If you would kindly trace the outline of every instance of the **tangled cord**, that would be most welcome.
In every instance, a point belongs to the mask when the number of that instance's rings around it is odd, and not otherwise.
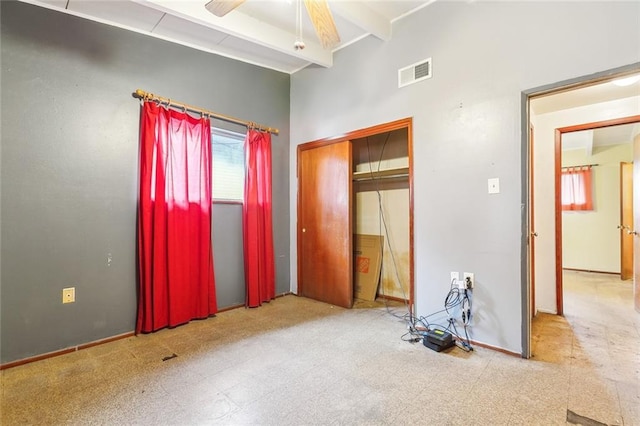
[[[415,343],[423,339],[428,331],[435,330],[440,330],[452,334],[456,339],[456,345],[466,351],[473,351],[470,341],[467,329],[471,319],[471,301],[468,289],[460,289],[455,286],[455,281],[452,280],[451,287],[444,300],[444,309],[437,311],[425,316],[416,317],[410,314],[406,314],[403,318],[407,324],[408,332],[401,336],[401,340]],[[455,320],[451,311],[456,307],[460,307],[464,334],[463,338],[459,332]],[[446,312],[448,324],[445,326],[435,323],[430,323],[428,319],[429,318]]]
[[[372,180],[375,184],[375,191],[377,195],[380,220],[379,225],[379,234],[385,235],[398,286],[403,295],[404,307],[407,311],[403,316],[391,311],[382,285],[382,293],[387,313],[404,321],[407,325],[408,331],[401,336],[401,340],[414,343],[424,340],[427,331],[438,329],[449,333],[455,336],[457,345],[466,351],[473,351],[467,329],[471,319],[471,301],[467,289],[459,289],[452,280],[450,290],[445,298],[444,309],[425,316],[416,317],[412,314],[407,302],[406,293],[399,274],[394,252],[391,246],[390,237],[382,202],[382,197],[379,184],[379,177],[375,177],[372,166],[373,162],[369,141],[367,136],[366,143],[369,171]],[[458,331],[453,317],[450,311],[461,305],[461,314],[465,337],[462,338]],[[428,318],[445,312],[448,316],[448,323],[446,327],[429,323]],[[388,132],[381,147],[380,155],[377,161],[377,170],[379,172],[385,148],[392,132]],[[384,258],[384,245],[381,249],[381,258]]]

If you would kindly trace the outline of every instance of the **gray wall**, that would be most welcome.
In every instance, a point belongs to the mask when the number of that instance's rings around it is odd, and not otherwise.
[[[289,75],[253,66],[27,4],[2,1],[1,6],[1,108],[2,165],[1,174],[1,345],[0,362],[4,363],[132,331],[136,313],[136,280],[135,261],[139,103],[130,94],[137,88],[230,115],[280,128],[281,135],[273,138],[273,166],[274,226],[278,294],[289,290],[289,169]],[[214,206],[214,242],[218,299],[220,307],[244,302],[239,206]],[[76,286],[76,304],[61,305],[61,289]],[[231,130],[243,130],[214,122]]]
[[[244,304],[246,295],[244,283],[244,266],[242,224],[242,204],[225,204],[213,203],[213,224],[212,235],[214,250],[215,277],[218,301],[218,305],[222,307]]]
[[[418,316],[442,309],[451,271],[475,273],[476,288],[473,293],[472,339],[519,353],[523,351],[521,333],[523,323],[521,273],[522,170],[521,127],[521,91],[638,62],[640,58],[640,2],[435,2],[416,13],[394,23],[392,41],[385,42],[369,37],[336,53],[332,69],[308,68],[294,74],[291,81],[291,199],[296,200],[295,148],[298,144],[405,117],[414,118],[414,231],[416,306]],[[429,57],[433,59],[433,78],[401,89],[397,88],[397,69]],[[487,194],[487,178],[500,178],[501,194]],[[296,277],[296,233],[291,232],[292,277]],[[291,203],[291,231],[295,231],[296,211]]]

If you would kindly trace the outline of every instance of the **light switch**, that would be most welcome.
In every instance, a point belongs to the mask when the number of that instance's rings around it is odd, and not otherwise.
[[[492,178],[488,179],[488,193],[491,194],[496,194],[500,192],[499,182],[499,178]]]

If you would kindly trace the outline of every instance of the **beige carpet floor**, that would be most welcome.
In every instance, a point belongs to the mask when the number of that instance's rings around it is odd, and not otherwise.
[[[1,424],[6,425],[243,425],[247,424],[270,425],[520,425],[601,424],[640,425],[640,319],[631,307],[631,284],[609,275],[566,273],[565,317],[539,314],[534,321],[532,345],[534,358],[527,360],[483,348],[467,353],[457,348],[445,353],[436,353],[417,343],[402,342],[400,336],[406,332],[406,325],[387,311],[383,304],[347,310],[295,296],[285,296],[257,309],[238,309],[222,313],[216,317],[148,335],[129,338],[2,371]],[[392,310],[402,316],[403,306],[394,306]]]

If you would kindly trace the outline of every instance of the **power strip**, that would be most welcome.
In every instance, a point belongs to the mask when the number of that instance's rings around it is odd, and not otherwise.
[[[431,330],[426,333],[423,338],[423,344],[424,346],[437,352],[440,352],[451,347],[455,346],[455,341],[450,333],[442,330],[434,329],[436,330]]]

